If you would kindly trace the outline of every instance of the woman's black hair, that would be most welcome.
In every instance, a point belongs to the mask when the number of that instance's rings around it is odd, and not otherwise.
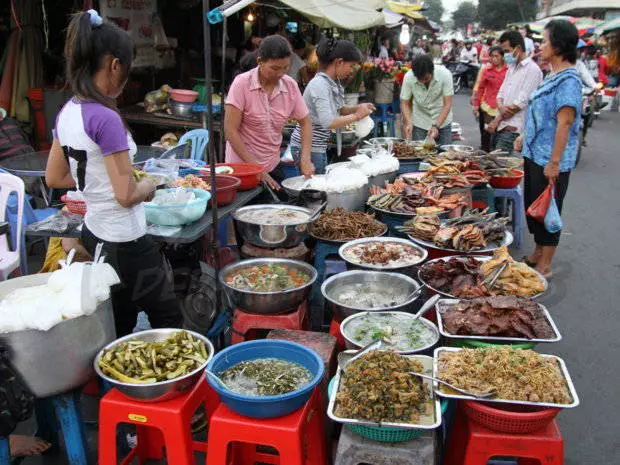
[[[565,60],[573,64],[576,62],[577,56],[577,45],[579,38],[577,29],[575,25],[565,20],[553,20],[546,24],[545,28],[548,32],[551,45],[555,51],[557,55],[561,56]]]
[[[504,53],[502,48],[499,46],[494,46],[489,49],[489,57],[492,53],[497,52],[503,57]]]
[[[277,60],[287,58],[291,56],[293,52],[290,44],[286,38],[278,35],[272,35],[263,39],[258,49],[257,57],[264,62],[270,60]]]
[[[433,74],[434,70],[434,65],[433,60],[431,56],[426,54],[416,56],[412,63],[412,69],[413,73],[418,80],[422,79],[428,74]]]
[[[490,37],[486,39],[486,45],[488,46],[492,46],[492,45],[494,41],[494,39]]]
[[[337,59],[341,59],[346,62],[360,62],[362,59],[362,53],[352,42],[345,40],[340,40],[333,38],[323,38],[319,43],[316,50],[317,57],[321,66],[326,67]]]
[[[73,15],[68,28],[64,52],[66,61],[66,72],[67,78],[76,97],[83,100],[96,102],[118,112],[115,100],[101,93],[94,83],[93,77],[102,67],[106,56],[111,56],[119,60],[119,61],[128,77],[134,54],[134,44],[129,34],[114,24],[107,22],[101,22],[99,17],[100,24],[91,24],[91,16],[87,11]]]
[[[508,30],[501,35],[499,39],[499,43],[509,42],[510,46],[514,48],[518,46],[521,47],[522,52],[526,50],[524,38],[521,35],[519,31],[515,30]]]

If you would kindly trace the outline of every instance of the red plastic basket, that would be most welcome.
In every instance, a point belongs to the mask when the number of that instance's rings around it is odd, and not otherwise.
[[[72,200],[68,199],[66,195],[62,195],[61,199],[65,204],[68,210],[72,213],[83,215],[85,215],[87,210],[86,203],[83,201]]]
[[[520,183],[524,175],[523,171],[515,169],[510,170],[514,176],[493,176],[489,179],[489,183],[493,188],[509,189],[517,187]]]
[[[489,430],[506,433],[519,434],[524,434],[539,430],[543,428],[557,416],[561,409],[557,408],[531,406],[527,405],[495,404],[492,408],[489,404],[475,401],[462,401],[463,412],[470,418]]]

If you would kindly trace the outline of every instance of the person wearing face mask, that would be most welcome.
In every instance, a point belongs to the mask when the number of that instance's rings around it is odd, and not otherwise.
[[[280,190],[280,183],[284,178],[284,172],[280,165],[280,148],[282,140],[282,131],[289,117],[298,120],[301,130],[301,144],[300,168],[303,175],[309,177],[315,172],[310,157],[312,141],[312,125],[307,108],[296,81],[287,75],[293,51],[288,41],[283,37],[275,35],[267,37],[261,42],[257,54],[257,67],[236,77],[231,86],[227,97],[224,126],[226,138],[226,162],[243,162],[259,164],[264,167],[263,182],[276,190]]]
[[[515,142],[515,149],[522,151],[524,159],[524,201],[526,210],[539,197],[549,184],[555,185],[555,198],[558,208],[561,212],[569,181],[570,173],[574,169],[579,145],[579,132],[582,98],[582,83],[578,72],[574,67],[577,56],[578,31],[571,22],[563,20],[552,20],[545,26],[543,43],[541,49],[541,58],[550,63],[551,73],[532,95],[527,112],[525,131]],[[535,251],[525,259],[527,264],[534,267],[548,279],[552,276],[551,264],[560,238],[560,232],[552,233],[548,232],[544,225],[527,216],[528,230],[533,234],[536,245]]]
[[[361,61],[362,53],[351,41],[323,38],[316,49],[319,62],[319,72],[309,83],[304,92],[303,97],[309,110],[312,123],[312,142],[311,159],[317,174],[324,174],[327,163],[327,148],[332,130],[339,130],[370,115],[374,109],[373,104],[366,103],[349,107],[344,106],[344,89],[340,81],[349,78],[353,72],[353,67]],[[291,137],[290,149],[294,159],[299,162],[301,151],[301,126],[297,125]]]
[[[504,81],[497,95],[497,101],[499,112],[495,119],[486,127],[489,133],[494,134],[494,149],[499,149],[512,155],[515,140],[523,130],[526,111],[529,99],[542,80],[542,72],[536,63],[526,55],[524,40],[519,31],[505,31],[499,39],[504,55],[504,60],[508,67]]]
[[[453,119],[452,108],[454,91],[452,75],[444,66],[434,65],[433,60],[429,55],[421,55],[414,59],[411,70],[407,72],[403,81],[401,92],[401,110],[403,118],[403,131],[405,139],[424,140],[427,136],[433,139],[440,145],[446,145],[452,142],[451,124]]]

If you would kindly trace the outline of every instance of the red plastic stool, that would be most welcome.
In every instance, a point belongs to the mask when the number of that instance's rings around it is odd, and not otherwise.
[[[308,305],[306,300],[295,311],[290,313],[274,315],[253,314],[236,309],[233,314],[231,343],[235,344],[249,340],[257,339],[254,334],[258,329],[266,329],[268,330],[275,329],[303,330],[308,329]]]
[[[328,463],[321,393],[319,389],[315,389],[311,397],[302,409],[282,417],[267,419],[256,419],[238,415],[221,403],[211,418],[208,437],[209,451],[207,455],[207,465],[253,465],[257,462],[276,465],[324,465]],[[272,454],[257,450],[257,446],[266,446],[277,449],[279,455]]]
[[[467,417],[459,407],[446,448],[445,465],[486,465],[491,457],[502,456],[520,457],[519,463],[531,465],[539,461],[541,465],[563,465],[563,438],[555,420],[551,421],[545,428],[535,432],[524,434],[512,434],[495,432],[485,428]]]
[[[192,441],[191,424],[192,416],[200,405],[204,404],[207,421],[219,404],[219,396],[212,390],[203,375],[191,391],[168,401],[148,403],[131,400],[116,389],[110,391],[100,400],[99,415],[99,465],[117,465],[118,461],[116,446],[116,432],[118,423],[128,423],[136,425],[138,444],[121,463],[130,464],[137,455],[141,464],[148,459],[163,460],[163,449],[165,444],[168,463],[175,465],[195,465],[194,451],[207,452],[207,443]]]
[[[345,340],[340,330],[342,320],[334,316],[331,321],[329,329],[329,334],[337,338],[337,346],[340,352],[346,349]]]

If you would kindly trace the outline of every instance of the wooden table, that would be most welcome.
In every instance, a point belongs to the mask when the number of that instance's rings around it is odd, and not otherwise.
[[[166,128],[175,128],[196,129],[203,128],[202,123],[200,118],[197,113],[195,117],[183,117],[169,114],[166,112],[159,111],[151,113],[147,113],[142,105],[133,105],[119,109],[122,115],[129,124],[137,124],[161,127]],[[217,119],[213,119],[213,131],[219,131],[221,122]]]

